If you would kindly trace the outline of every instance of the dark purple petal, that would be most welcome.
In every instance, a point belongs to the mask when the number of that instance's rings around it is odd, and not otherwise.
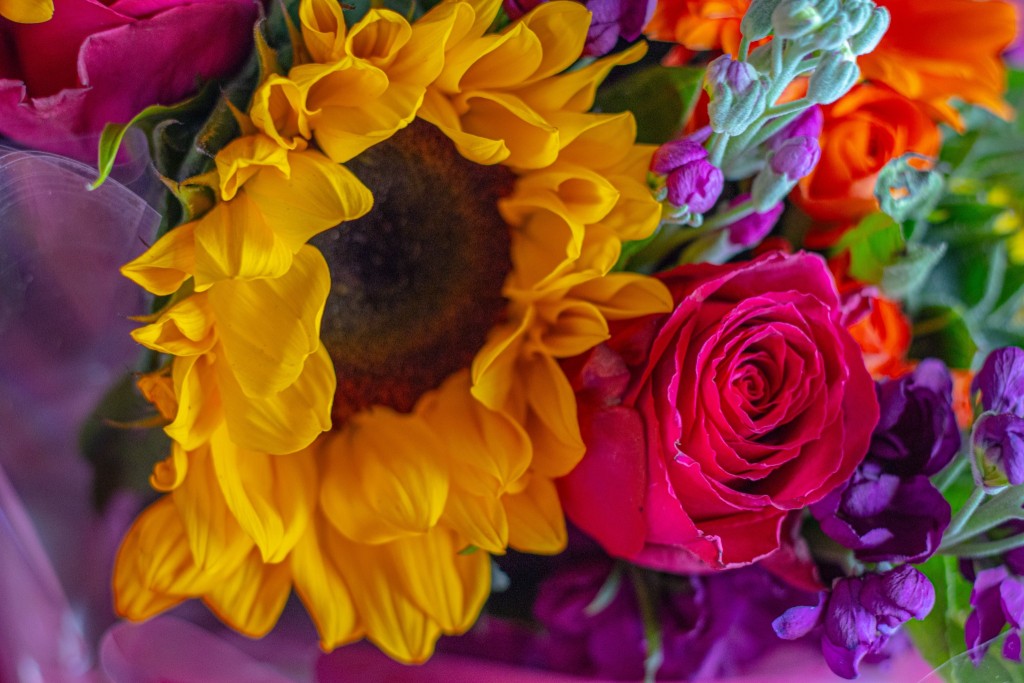
[[[1021,639],[1019,630],[1012,630],[1005,639],[1002,653],[1004,658],[1012,661],[1021,662]]]
[[[1000,585],[1000,598],[1003,614],[1010,625],[1015,629],[1020,629],[1024,623],[1024,582],[1018,577],[1007,577]]]
[[[790,608],[772,622],[773,629],[778,637],[787,640],[795,640],[808,634],[824,620],[824,608],[828,599],[828,591],[822,591],[819,595],[818,605],[810,606],[799,606]]]
[[[980,391],[981,403],[984,410],[1000,413],[1008,412],[1024,418],[1024,350],[1016,347],[1004,347],[991,352],[972,382],[971,389],[972,396]]]
[[[968,617],[965,624],[965,638],[971,660],[977,665],[983,660],[988,648],[987,643],[998,635],[1006,623],[1000,592],[1001,583],[1010,576],[1004,566],[979,571],[971,594],[970,603],[974,609]]]
[[[738,247],[749,248],[757,245],[771,232],[781,215],[784,207],[780,202],[765,212],[755,212],[726,226],[730,242]],[[749,200],[750,194],[741,194],[729,202],[730,208]]]

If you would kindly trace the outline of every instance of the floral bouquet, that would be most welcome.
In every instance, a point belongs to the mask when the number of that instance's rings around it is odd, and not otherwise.
[[[101,0],[0,0],[0,681],[154,681],[727,680],[1022,681],[1021,631],[1024,626],[1024,131],[1015,3],[1001,0]]]

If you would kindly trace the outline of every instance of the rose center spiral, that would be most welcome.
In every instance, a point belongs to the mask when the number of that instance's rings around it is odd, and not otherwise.
[[[374,207],[366,216],[317,235],[311,242],[322,251],[329,265],[332,283],[323,318],[321,338],[334,363],[338,384],[333,413],[336,428],[351,414],[377,404],[405,412],[411,411],[418,398],[460,369],[467,368],[506,309],[501,287],[511,269],[509,228],[497,211],[497,200],[511,192],[514,176],[506,167],[483,167],[462,158],[448,138],[432,126],[419,120],[345,164],[374,194]]]

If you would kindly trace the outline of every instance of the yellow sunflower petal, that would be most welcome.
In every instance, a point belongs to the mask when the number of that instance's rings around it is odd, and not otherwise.
[[[188,223],[171,230],[157,241],[154,245],[139,257],[122,267],[120,273],[155,295],[168,295],[174,293],[195,271],[194,223]]]
[[[337,386],[332,361],[322,345],[308,357],[297,380],[278,394],[257,398],[246,396],[232,373],[223,362],[217,364],[217,381],[220,387],[223,413],[232,440],[241,447],[273,454],[292,453],[308,446],[318,435],[331,427],[330,407]]]
[[[221,198],[225,201],[231,200],[242,186],[251,178],[264,170],[273,169],[285,177],[289,176],[288,150],[266,135],[257,134],[242,137],[234,140],[217,153],[215,161],[220,181]]]
[[[608,339],[609,335],[607,322],[595,305],[586,302],[567,299],[561,299],[540,308],[542,317],[546,319],[547,325],[539,340],[546,353],[556,357],[566,358],[580,354]]]
[[[537,36],[521,23],[516,23],[500,34],[487,36],[455,46],[446,56],[443,70],[433,86],[447,93],[457,93],[474,90],[504,89],[521,83],[541,65],[543,48]]]
[[[425,86],[435,81],[445,64],[445,51],[438,46],[446,45],[461,14],[469,9],[462,3],[442,3],[437,5],[412,25],[412,35],[387,70],[388,77],[391,83],[415,84]]]
[[[522,18],[522,22],[537,38],[539,44],[543,46],[543,60],[524,83],[533,82],[547,78],[563,71],[577,61],[582,53],[591,19],[591,14],[582,3],[554,1],[541,4]]]
[[[229,568],[239,566],[251,549],[253,543],[246,538],[243,542],[239,537],[247,537],[229,508],[218,484],[209,445],[205,445],[189,453],[190,467],[183,483],[171,495],[183,523],[194,563],[203,571],[222,574]]]
[[[316,62],[327,63],[339,60],[345,56],[346,26],[341,4],[335,0],[302,0],[299,7],[299,14],[301,29],[305,45]]]
[[[113,584],[116,611],[120,615],[132,620],[144,620],[186,599],[210,592],[225,574],[201,570],[193,559],[183,523],[170,496],[165,496],[145,510],[135,521],[123,540],[115,561]],[[241,534],[238,538],[239,543],[251,543]],[[235,567],[224,567],[226,574]]]
[[[284,607],[291,590],[291,575],[287,564],[265,564],[257,551],[252,550],[234,572],[217,582],[213,589],[204,595],[204,601],[214,613],[234,629],[251,638],[259,638],[265,635],[273,628]]]
[[[659,280],[631,273],[616,273],[600,278],[595,278],[572,289],[572,296],[593,303],[600,311],[602,316],[609,320],[615,320],[633,318],[655,313],[662,313],[671,311],[673,307],[672,297],[668,290]]]
[[[555,485],[551,480],[533,475],[522,493],[503,496],[502,501],[509,519],[509,546],[519,551],[540,554],[556,554],[564,550],[567,540],[567,536],[564,517]]]
[[[136,383],[141,393],[151,404],[155,406],[162,417],[169,420],[173,419],[178,410],[178,404],[174,389],[174,384],[169,372],[165,370],[159,370],[154,372],[141,375],[137,379]]]
[[[351,418],[343,431],[325,443],[320,502],[325,515],[339,531],[351,539],[363,543],[382,543],[406,536],[424,533],[436,524],[444,508],[449,486],[448,472],[445,467],[445,449],[425,420],[415,415],[403,415],[382,407],[374,407]]]
[[[274,177],[270,174],[262,174],[252,179],[246,187],[246,192],[256,204],[269,225],[290,250],[295,252],[312,237],[345,221],[357,219],[369,212],[373,204],[373,194],[347,169],[314,150],[289,154],[290,178]]]
[[[452,493],[449,497],[443,516],[444,523],[451,526],[471,545],[493,554],[503,554],[508,544],[509,525],[505,510],[499,499],[488,495],[475,495],[472,491],[463,489]]]
[[[188,469],[188,463],[187,452],[176,442],[172,442],[170,455],[155,465],[149,479],[150,485],[158,491],[167,492],[172,491],[181,485],[185,479]]]
[[[283,148],[293,150],[305,146],[305,142],[311,135],[303,94],[298,84],[287,78],[273,73],[256,89],[249,112],[252,122],[257,128]]]
[[[525,102],[540,111],[562,111],[584,112],[592,108],[597,88],[614,66],[636,62],[643,57],[647,49],[646,43],[640,42],[620,52],[607,56],[579,69],[541,81],[517,90],[517,94]]]
[[[490,557],[482,551],[462,553],[464,542],[460,542],[451,530],[439,526],[426,534],[398,540],[381,547],[389,555],[383,570],[392,572],[391,582],[438,623],[442,630],[449,633],[461,633],[470,627],[477,617],[490,591]]]
[[[568,221],[583,224],[596,223],[607,217],[615,207],[620,197],[619,189],[602,175],[582,167],[559,163],[550,168],[528,174],[517,184],[514,194],[501,203],[502,212],[516,224],[535,207],[545,208],[561,215]],[[558,200],[554,204],[551,199]]]
[[[54,13],[54,7],[53,0],[0,0],[0,16],[16,23],[29,24],[35,24],[49,21]]]
[[[187,297],[161,312],[156,321],[148,325],[136,329],[131,332],[133,339],[144,346],[159,352],[179,356],[192,356],[202,354],[210,350],[216,341],[214,329],[214,314],[205,295],[200,294]]]
[[[290,564],[296,591],[308,610],[317,627],[322,647],[328,651],[362,637],[364,633],[356,606],[341,567],[354,560],[347,552],[349,542],[331,528],[329,523],[321,518],[311,524],[290,555]]]
[[[460,117],[463,131],[475,136],[503,141],[509,150],[509,155],[505,162],[509,165],[527,169],[542,168],[554,162],[557,157],[559,146],[558,130],[517,97],[509,94],[475,91],[462,96],[467,110]]]
[[[226,431],[222,429],[212,435],[210,450],[214,477],[226,504],[241,528],[255,543],[265,563],[281,562],[305,533],[316,503],[316,470],[312,454],[306,451],[284,455],[272,455],[240,448],[231,441]]]
[[[532,324],[532,311],[512,323],[501,325],[492,330],[486,343],[475,356],[471,367],[472,393],[483,404],[494,410],[501,410],[505,407],[514,376],[516,360],[526,331]]]
[[[295,256],[289,270],[280,277],[270,279],[221,281],[208,291],[209,307],[215,317],[223,353],[218,362],[228,366],[245,394],[251,397],[263,397],[278,393],[295,382],[305,365],[307,357],[320,346],[319,331],[322,314],[330,286],[330,276],[327,264],[320,252],[311,246],[303,246]]]
[[[346,50],[350,55],[367,61],[381,69],[387,69],[395,60],[399,52],[408,42],[412,35],[412,29],[404,17],[391,10],[373,8],[349,31],[346,41]]]
[[[427,121],[439,128],[455,145],[460,154],[467,159],[481,165],[492,165],[503,162],[509,157],[510,151],[502,140],[483,137],[465,132],[457,113],[451,104],[443,95],[428,89],[425,95],[422,107],[419,111],[419,118]]]
[[[450,473],[453,482],[461,482],[464,488],[480,495],[498,496],[509,483],[519,478],[528,468],[531,457],[529,438],[514,420],[483,405],[472,395],[468,372],[461,372],[448,379],[438,390],[425,399],[419,412],[446,446],[445,454],[451,461]]]
[[[292,262],[292,250],[278,237],[247,193],[239,192],[231,201],[219,203],[196,223],[195,232],[196,251],[195,286],[197,291],[204,291],[216,282],[228,279],[245,279],[278,277],[287,271]]]
[[[617,114],[598,114],[557,111],[545,114],[549,120],[559,128],[563,146],[559,156],[559,163],[566,163],[589,169],[607,169],[620,162],[627,157],[635,147],[632,143],[636,135],[636,119],[630,111]],[[644,167],[638,177],[645,178],[647,168]]]
[[[396,577],[392,557],[387,545],[370,545],[353,542],[336,533],[330,548],[337,558],[336,562],[341,571],[357,606],[367,637],[391,657],[407,663],[423,663],[433,652],[435,643],[442,631],[441,626],[422,608],[406,596],[405,591],[396,590]]]
[[[546,476],[557,477],[566,475],[581,459],[585,449],[577,422],[575,397],[572,388],[558,364],[552,357],[538,353],[521,362],[520,370],[525,376],[525,381],[520,383],[519,389],[525,393],[525,398],[530,408],[529,417],[525,426],[534,444],[533,468]]]
[[[219,424],[222,418],[220,393],[211,354],[201,356],[181,357],[174,359],[172,370],[172,378],[178,405],[177,412],[172,422],[164,428],[165,433],[187,451],[198,448],[209,439],[210,435]]]

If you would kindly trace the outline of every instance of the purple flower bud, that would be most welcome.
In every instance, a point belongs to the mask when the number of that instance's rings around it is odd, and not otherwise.
[[[980,391],[983,410],[999,413],[1011,413],[1024,418],[1024,350],[1016,347],[1004,347],[991,352],[972,382],[971,389],[972,395]]]
[[[810,173],[818,162],[821,151],[817,138],[806,136],[798,136],[787,140],[779,146],[769,161],[770,168],[778,175],[784,175],[792,182],[797,181]]]
[[[756,212],[727,225],[725,229],[728,233],[729,242],[733,245],[746,249],[757,245],[769,234],[782,214],[784,207],[782,203],[778,203],[764,212]],[[742,194],[730,201],[729,206],[733,207],[750,199],[750,194]]]
[[[683,138],[662,145],[654,154],[650,167],[653,172],[667,175],[666,184],[669,202],[675,206],[684,208],[693,213],[705,213],[715,205],[724,185],[724,180],[721,170],[707,162],[707,152],[703,146],[691,139]]]
[[[824,117],[821,108],[817,105],[813,105],[799,114],[795,119],[766,141],[768,148],[773,151],[777,151],[782,144],[793,137],[807,137],[816,139],[820,137],[823,127]]]
[[[726,88],[738,95],[746,94],[758,80],[758,75],[753,66],[746,62],[741,62],[735,59],[731,55],[723,54],[709,63],[705,75],[705,83],[709,92],[722,88]]]
[[[839,579],[834,585],[825,616],[822,649],[827,663],[837,675],[850,679],[857,677],[859,664],[866,656],[880,653],[890,637],[901,624],[912,618],[925,618],[934,605],[935,595],[933,586],[923,574],[908,564],[887,572]]]
[[[975,457],[972,462],[975,469],[975,481],[986,489],[1001,488],[1008,484],[1015,485],[1024,484],[1024,419],[1010,413],[984,413],[976,422],[972,431],[972,443]]]
[[[1011,632],[1004,644],[1003,657],[1019,661],[1020,654],[1020,632],[1024,616],[1024,579],[1010,574],[1003,565],[978,572],[969,603],[974,608],[965,623],[965,638],[971,660],[976,665],[980,664],[987,651],[989,641],[999,635],[1005,625],[1009,623]]]
[[[505,11],[511,20],[515,21],[530,11],[544,2],[546,0],[503,0],[502,4]]]

